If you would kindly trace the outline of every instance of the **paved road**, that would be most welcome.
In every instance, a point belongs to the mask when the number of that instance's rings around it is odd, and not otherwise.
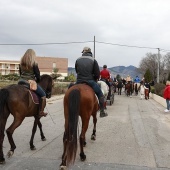
[[[101,119],[98,115],[97,130],[97,137],[96,141],[91,141],[90,138],[92,131],[92,120],[90,120],[89,128],[86,136],[87,144],[85,148],[85,153],[88,159],[84,162],[79,161],[79,154],[77,154],[75,165],[69,169],[72,170],[129,170],[170,170],[170,113],[163,113],[164,107],[152,99],[146,100],[140,100],[138,96],[126,97],[124,94],[120,96],[116,94],[114,104],[111,106],[107,106],[109,116]],[[58,170],[60,165],[63,146],[62,141],[64,126],[64,122],[62,100],[62,96],[55,96],[47,103],[47,110],[51,113],[47,117],[42,119],[43,128],[47,141],[41,141],[38,129],[34,142],[37,150],[33,151],[29,150],[29,143],[33,122],[33,118],[26,118],[21,126],[14,132],[14,139],[17,147],[12,159],[6,159],[6,165],[0,165],[0,169],[5,170]],[[5,135],[4,148],[3,147],[5,155],[10,147]],[[12,120],[12,116],[8,118],[7,127],[8,127]]]

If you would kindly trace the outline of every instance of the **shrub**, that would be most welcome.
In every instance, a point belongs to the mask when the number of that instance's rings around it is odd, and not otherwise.
[[[151,93],[155,93],[155,90],[154,86],[151,86]]]
[[[162,97],[163,97],[164,87],[165,89],[165,84],[159,83],[155,85],[154,88],[154,93]]]
[[[56,95],[65,94],[66,90],[67,92],[68,86],[68,82],[67,84],[65,83],[55,83],[54,87],[52,89],[52,95]],[[1,79],[0,84],[0,89],[5,87],[11,84],[16,84],[19,82],[15,81],[11,81],[9,80],[3,81]]]
[[[66,94],[65,93],[68,89],[68,84],[66,83],[55,83],[53,88],[52,91],[52,95],[62,94]]]

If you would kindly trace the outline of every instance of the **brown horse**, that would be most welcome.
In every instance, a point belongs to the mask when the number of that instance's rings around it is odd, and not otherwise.
[[[80,158],[83,162],[86,158],[86,154],[85,156],[83,148],[86,144],[86,142],[85,135],[88,128],[90,117],[93,116],[93,125],[94,123],[93,132],[91,137],[91,141],[96,139],[96,135],[97,111],[99,110],[98,101],[92,88],[89,86],[85,84],[78,84],[73,86],[66,92],[66,93],[64,97],[64,106],[65,126],[65,130],[63,138],[63,142],[64,148],[62,158],[62,162],[60,166],[61,170],[65,170],[70,164],[74,164],[77,148],[77,134],[78,120],[79,116],[81,117],[82,125],[81,133],[79,137],[80,147]]]
[[[146,100],[149,99],[149,89],[145,89],[145,98]]]
[[[34,150],[36,149],[33,143],[34,136],[37,128],[37,124],[40,129],[41,139],[45,141],[45,137],[42,130],[42,125],[40,121],[40,117],[38,116],[39,108],[39,104],[35,104],[32,99],[29,89],[23,86],[24,85],[18,85],[15,84],[8,86],[0,90],[0,164],[4,164],[5,162],[4,153],[3,155],[3,150],[4,132],[7,120],[8,116],[9,117],[10,113],[12,114],[14,118],[13,122],[10,127],[6,130],[7,136],[11,147],[7,154],[8,157],[11,157],[13,155],[14,151],[16,148],[16,146],[13,139],[13,133],[18,126],[20,126],[25,117],[29,117],[34,116],[34,119],[35,118],[30,141],[30,147],[33,151]],[[46,97],[49,98],[51,97],[51,93],[52,89],[53,81],[52,77],[48,75],[42,75],[41,78],[39,85],[43,88],[47,95]]]
[[[132,94],[132,85],[129,81],[126,85],[125,83],[125,91],[127,96],[133,95]]]

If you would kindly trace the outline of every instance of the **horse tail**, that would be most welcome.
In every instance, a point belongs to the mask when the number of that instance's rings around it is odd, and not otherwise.
[[[9,93],[8,89],[4,89],[6,88],[0,90],[0,116],[4,113],[4,109],[6,105],[7,99],[8,101]]]
[[[66,150],[67,154],[67,165],[74,164],[75,159],[77,150],[77,132],[78,120],[80,108],[80,91],[78,89],[74,89],[69,93],[68,100],[68,130],[66,132],[67,142],[67,146]]]

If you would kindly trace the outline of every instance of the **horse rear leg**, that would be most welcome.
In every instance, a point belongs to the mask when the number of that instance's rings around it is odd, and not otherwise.
[[[65,170],[66,166],[66,158],[67,160],[66,151],[67,141],[68,141],[66,137],[66,133],[64,132],[63,138],[63,142],[64,148],[63,147],[64,151],[63,149],[62,159],[62,163],[60,165],[60,170]]]
[[[90,117],[88,119],[84,118],[84,120],[82,117],[82,130],[80,136],[80,157],[81,161],[85,161],[86,159],[86,155],[84,153],[84,147],[85,145],[83,144],[86,144],[85,137],[86,132],[88,128],[89,121]]]
[[[93,128],[93,132],[91,136],[91,140],[96,140],[96,129],[97,117],[96,118],[97,111],[95,115],[93,115],[93,124],[94,124]]]
[[[15,129],[19,126],[20,126],[20,125],[24,119],[25,118],[20,118],[18,121],[15,117],[14,120],[10,127],[6,130],[7,135],[8,139],[9,142],[11,147],[7,154],[8,158],[10,158],[14,153],[15,148],[16,150],[16,145],[15,144],[12,136]]]
[[[0,164],[4,164],[5,162],[5,160],[3,152],[3,143],[5,135],[4,133],[7,120],[7,119],[9,115],[9,112],[7,116],[0,116]]]

